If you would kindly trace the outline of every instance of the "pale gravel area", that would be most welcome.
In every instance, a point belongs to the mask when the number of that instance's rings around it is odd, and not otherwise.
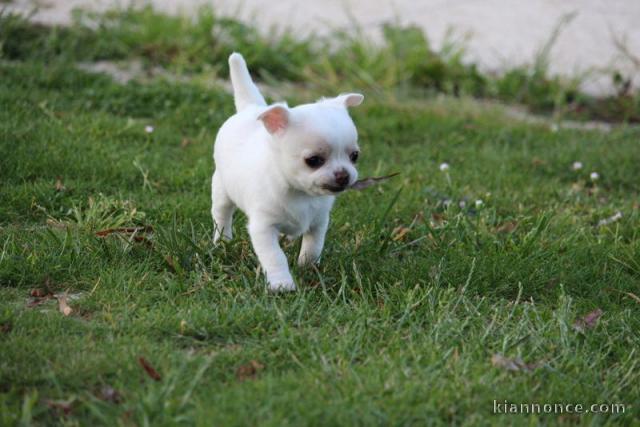
[[[520,64],[531,63],[540,47],[547,41],[557,24],[566,14],[575,13],[574,19],[564,28],[551,52],[551,72],[567,76],[588,75],[583,89],[593,93],[604,93],[611,90],[610,77],[602,75],[602,71],[616,68],[633,77],[635,87],[640,87],[640,68],[619,51],[614,42],[615,38],[624,39],[629,52],[640,58],[640,0],[382,0],[329,0],[315,1],[281,0],[267,2],[263,0],[208,0],[149,0],[133,2],[137,4],[152,3],[157,9],[170,13],[195,14],[200,5],[210,4],[222,15],[238,17],[258,25],[265,33],[273,26],[290,28],[302,35],[310,32],[325,33],[335,28],[350,28],[354,17],[367,34],[374,38],[378,37],[381,24],[390,21],[415,24],[422,27],[435,47],[441,47],[451,29],[455,38],[466,38],[467,60],[478,63],[483,70],[498,71]],[[32,19],[53,24],[65,24],[69,22],[71,9],[79,7],[95,10],[103,10],[114,5],[125,6],[132,2],[108,0],[13,0],[8,7],[12,10],[30,11],[36,5],[39,9]]]

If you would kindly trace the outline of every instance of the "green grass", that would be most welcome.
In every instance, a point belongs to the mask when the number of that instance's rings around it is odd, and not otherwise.
[[[476,65],[464,63],[465,45],[451,34],[439,49],[432,46],[421,28],[388,23],[383,26],[382,39],[375,43],[366,37],[355,19],[349,32],[335,30],[322,37],[311,35],[301,39],[285,28],[261,32],[251,25],[218,15],[210,7],[202,7],[194,17],[164,15],[147,6],[112,10],[101,14],[76,11],[73,26],[51,28],[35,24],[20,16],[0,11],[0,58],[15,60],[29,58],[44,61],[81,61],[141,59],[149,69],[160,65],[179,75],[201,74],[227,76],[226,58],[235,50],[242,52],[256,75],[267,81],[296,81],[323,91],[360,87],[375,92],[394,93],[405,99],[407,95],[444,93],[449,95],[488,98],[525,105],[534,112],[552,115],[557,118],[592,119],[613,122],[640,122],[640,94],[631,88],[631,79],[616,69],[607,70],[618,93],[601,98],[591,96],[580,91],[580,79],[550,76],[548,64],[549,55],[562,28],[571,20],[573,15],[563,17],[530,65],[517,67],[497,76],[481,72]]]
[[[62,53],[46,59],[32,52],[0,66],[0,424],[131,425],[509,425],[534,424],[633,425],[638,424],[640,319],[640,240],[638,128],[622,126],[608,133],[550,129],[507,119],[498,109],[462,97],[402,102],[373,93],[352,113],[359,129],[362,150],[361,177],[398,172],[402,175],[375,188],[342,195],[335,206],[322,265],[316,270],[293,270],[302,290],[292,295],[268,295],[240,215],[235,227],[236,239],[215,248],[211,243],[210,188],[212,142],[217,128],[234,109],[229,94],[194,84],[159,81],[118,85],[106,77],[80,73]],[[492,415],[493,400],[519,403],[626,403],[624,414]],[[63,316],[53,299],[30,308],[32,290],[70,293],[71,316]],[[96,231],[123,226],[152,226],[154,231],[138,241],[126,233],[97,237]],[[490,363],[497,353],[538,366],[511,372]],[[598,308],[605,312],[596,325],[582,333],[574,329],[576,320]],[[155,382],[139,365],[143,356],[162,376]],[[596,225],[620,210],[623,219],[608,225]],[[286,253],[292,261],[300,243],[286,244]],[[299,92],[292,103],[315,99]],[[451,164],[448,174],[438,170],[442,161]],[[582,171],[571,170],[574,160],[584,163]],[[601,179],[591,182],[589,172],[598,171]],[[110,398],[105,388],[116,389],[118,398]]]

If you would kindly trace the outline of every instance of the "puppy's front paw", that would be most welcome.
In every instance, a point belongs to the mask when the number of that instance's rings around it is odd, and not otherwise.
[[[296,291],[297,289],[296,284],[292,281],[288,282],[269,282],[268,287],[269,291],[275,293]]]
[[[296,286],[294,281],[289,272],[281,274],[277,274],[267,275],[268,288],[270,292],[290,292],[296,290]]]

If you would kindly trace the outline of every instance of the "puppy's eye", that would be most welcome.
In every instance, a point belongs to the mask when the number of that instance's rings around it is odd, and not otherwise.
[[[320,156],[312,156],[305,159],[305,163],[310,167],[314,169],[321,167],[325,162],[324,158]]]
[[[350,156],[349,156],[352,163],[356,163],[358,159],[359,155],[359,152],[357,151],[355,151],[351,153]]]

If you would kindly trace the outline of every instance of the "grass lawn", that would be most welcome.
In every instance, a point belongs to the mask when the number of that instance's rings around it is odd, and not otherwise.
[[[343,195],[336,204],[321,266],[315,270],[293,270],[301,291],[285,295],[268,295],[247,236],[244,217],[237,215],[234,240],[214,248],[211,242],[210,189],[212,143],[217,129],[234,108],[227,92],[185,82],[115,83],[108,77],[79,72],[71,62],[25,59],[0,63],[0,424],[131,425],[515,425],[532,424],[637,425],[640,421],[640,205],[640,129],[621,125],[609,133],[559,129],[508,120],[498,107],[465,99],[434,98],[404,102],[371,95],[352,114],[360,132],[361,177],[399,172],[399,176],[376,187]],[[503,403],[625,404],[624,413],[493,414],[494,402]],[[284,244],[292,265],[300,242]],[[300,92],[289,98],[292,104],[314,100]],[[136,232],[97,232],[120,227],[139,227]],[[61,313],[65,296],[71,312]]]

